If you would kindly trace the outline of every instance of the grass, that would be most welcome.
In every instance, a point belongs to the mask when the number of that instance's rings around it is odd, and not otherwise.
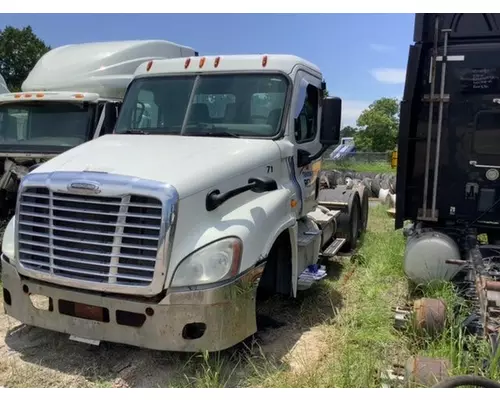
[[[269,365],[260,373],[257,368],[251,384],[268,387],[380,387],[380,371],[389,367],[392,362],[399,362],[407,356],[406,338],[393,328],[393,316],[390,308],[400,303],[406,296],[406,282],[401,269],[404,242],[401,233],[393,231],[393,221],[386,216],[385,208],[380,206],[371,210],[368,232],[357,255],[344,263],[344,269],[339,280],[325,282],[322,288],[323,294],[317,297],[317,301],[323,301],[330,291],[336,290],[342,294],[344,305],[334,322],[323,326],[324,338],[328,346],[328,350],[323,360],[305,373],[300,375],[292,374],[286,369],[278,368],[270,372]]]
[[[324,161],[322,164],[322,169],[327,170],[345,170],[358,172],[381,173],[396,173],[395,169],[391,168],[390,163],[386,162],[362,162],[340,161]]]

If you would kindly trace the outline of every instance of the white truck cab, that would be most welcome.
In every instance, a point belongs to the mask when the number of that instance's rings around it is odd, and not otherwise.
[[[5,80],[1,74],[0,76],[0,94],[7,93],[9,93],[10,92],[7,85]]]
[[[160,40],[137,40],[135,41],[101,42],[67,45],[52,49],[40,58],[22,85],[22,92],[0,94],[0,159],[3,164],[0,168],[0,203],[9,193],[14,200],[18,181],[35,165],[80,144],[104,134],[112,132],[116,121],[123,97],[137,67],[148,60],[191,56],[197,53],[191,48]],[[0,208],[9,209],[4,204],[0,204]],[[2,85],[0,81],[0,93]]]
[[[179,351],[223,350],[256,333],[256,296],[278,293],[293,296],[306,284],[303,272],[323,258],[333,256],[342,248],[353,248],[362,229],[361,202],[367,195],[362,189],[343,187],[319,191],[319,177],[322,153],[339,139],[341,102],[338,98],[323,99],[324,82],[317,66],[292,55],[234,55],[230,56],[188,57],[142,63],[128,88],[114,132],[81,145],[53,158],[26,175],[21,182],[15,216],[9,223],[3,238],[2,273],[5,313],[25,323],[70,334],[75,340],[111,341],[155,349]],[[47,308],[41,311],[29,299],[35,295],[46,298]],[[140,117],[148,111],[147,122]]]

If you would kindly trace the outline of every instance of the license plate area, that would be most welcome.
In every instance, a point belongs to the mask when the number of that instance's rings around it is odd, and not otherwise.
[[[61,314],[83,319],[96,321],[101,322],[110,322],[109,314],[109,310],[103,307],[91,305],[69,301],[60,299],[58,302],[59,310]]]

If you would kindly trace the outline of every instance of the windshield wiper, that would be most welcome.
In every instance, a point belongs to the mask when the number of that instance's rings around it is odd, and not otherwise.
[[[115,132],[118,134],[141,134],[148,135],[151,133],[146,131],[135,129],[130,129],[120,132]]]
[[[206,136],[221,137],[225,137],[240,138],[240,136],[234,133],[227,131],[200,131],[198,132],[193,132],[185,133],[186,136]]]

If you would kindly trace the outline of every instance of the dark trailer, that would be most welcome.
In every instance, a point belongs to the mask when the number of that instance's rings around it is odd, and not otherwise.
[[[493,206],[500,196],[500,14],[415,14],[414,44],[410,46],[404,97],[402,102],[398,149],[396,228],[402,228],[404,220],[421,221],[426,225],[435,226],[454,224],[471,225],[495,238],[500,238],[500,204]]]
[[[495,351],[499,343],[500,321],[500,14],[417,14],[415,19],[414,44],[410,46],[404,95],[401,105],[396,196],[396,229],[401,228],[406,220],[412,221],[404,230],[407,239],[404,262],[405,273],[414,284],[425,284],[435,280],[453,281],[459,293],[471,301],[474,310],[464,324],[471,331],[488,338]],[[487,234],[487,243],[478,240],[479,234]]]

